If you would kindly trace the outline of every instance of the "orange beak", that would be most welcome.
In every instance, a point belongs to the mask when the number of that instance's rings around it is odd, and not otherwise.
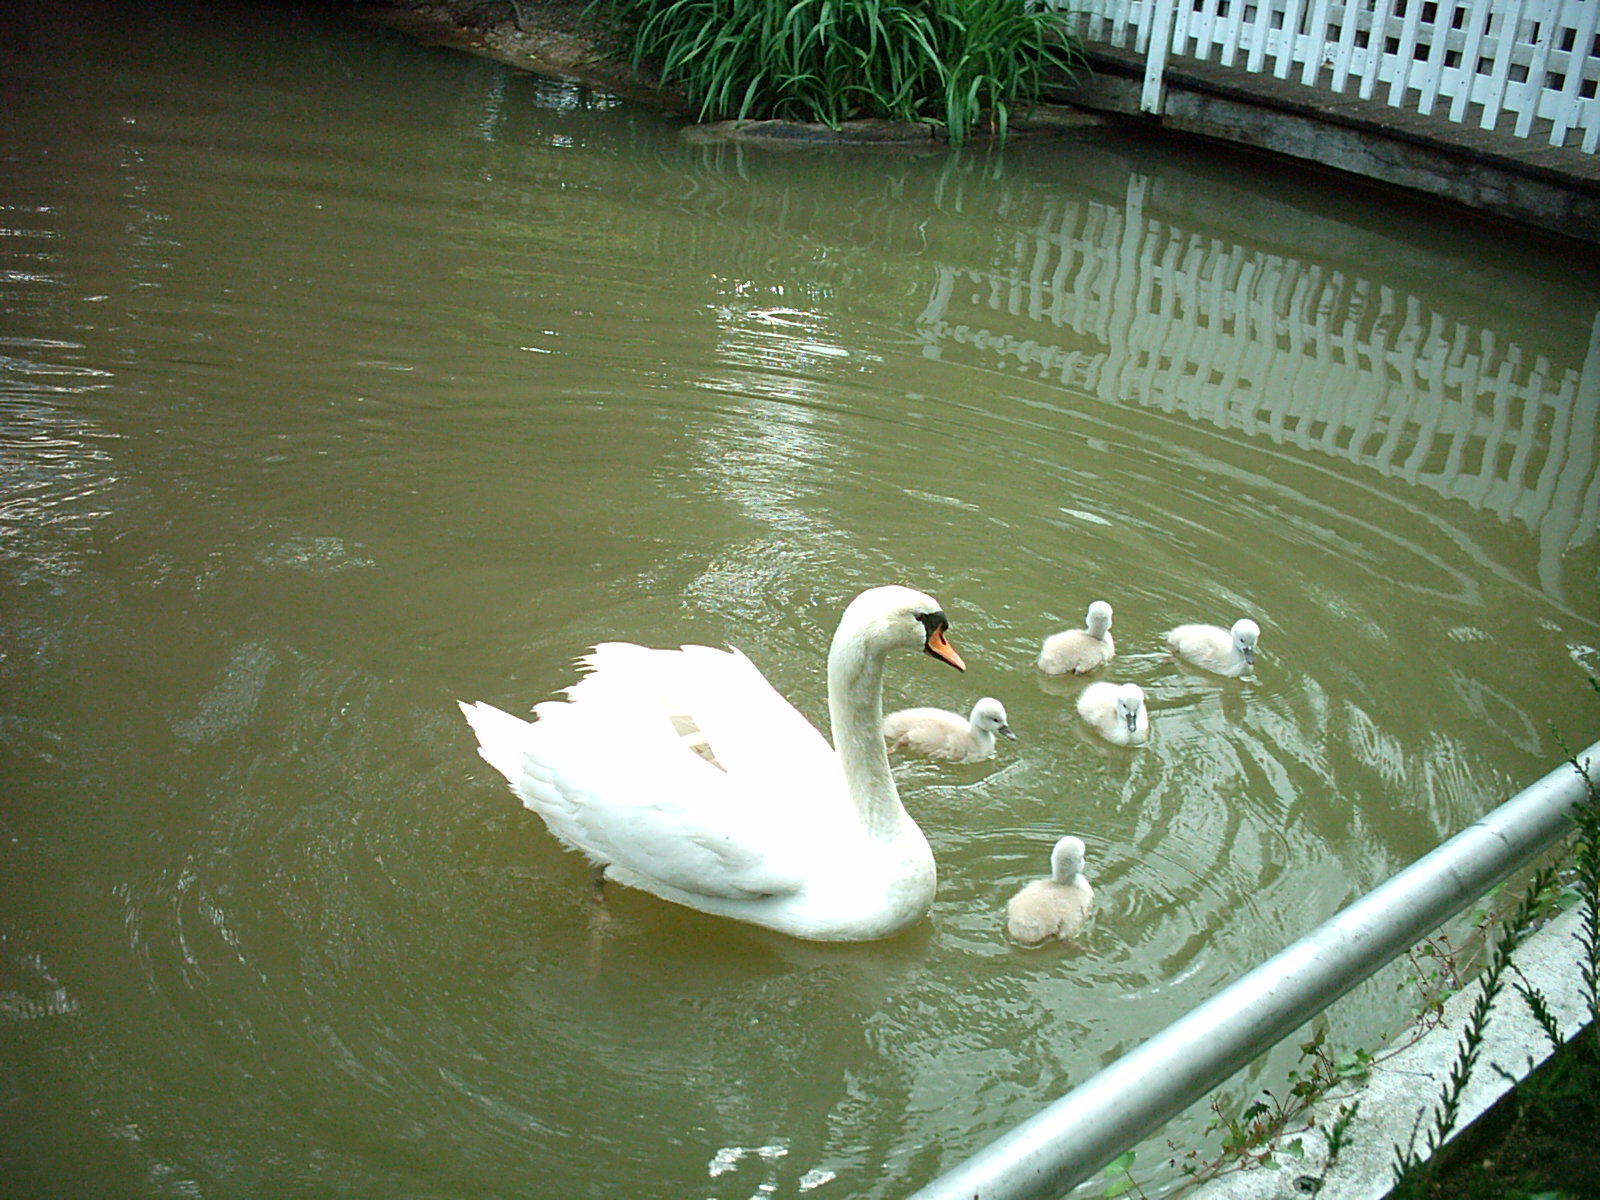
[[[959,670],[965,671],[964,661],[948,640],[942,629],[936,629],[930,633],[925,645],[925,651]]]

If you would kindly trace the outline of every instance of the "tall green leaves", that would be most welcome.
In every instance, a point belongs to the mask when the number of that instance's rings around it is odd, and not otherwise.
[[[590,0],[590,17],[614,25],[631,47],[633,66],[652,65],[664,85],[682,87],[704,119],[777,117],[828,123],[866,117],[936,121],[945,124],[951,141],[959,143],[986,120],[1003,138],[1013,114],[1036,103],[1052,70],[1070,72],[1080,60],[1077,45],[1055,10],[1028,7],[1023,0],[921,0],[911,3],[868,0]]]

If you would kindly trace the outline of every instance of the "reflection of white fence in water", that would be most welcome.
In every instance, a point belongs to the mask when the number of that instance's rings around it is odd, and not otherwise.
[[[1594,536],[1600,512],[1596,441],[1600,433],[1600,314],[1582,365],[1562,364],[1432,310],[1422,298],[1321,265],[1247,249],[1144,218],[1145,179],[1134,176],[1125,207],[1074,202],[1045,217],[1030,243],[1019,241],[1014,272],[998,273],[944,266],[918,326],[930,355],[953,343],[982,349],[1112,403],[1133,402],[1341,458],[1523,523],[1539,537],[1541,584],[1559,596],[1562,553]],[[992,331],[1013,318],[1034,324],[1023,336]]]
[[[1088,41],[1135,49],[1147,56],[1142,108],[1156,114],[1162,110],[1161,81],[1169,51],[1249,72],[1266,73],[1370,100],[1381,86],[1390,106],[1405,105],[1426,116],[1436,111],[1454,121],[1476,120],[1483,129],[1495,129],[1503,113],[1515,118],[1510,132],[1525,138],[1537,133],[1556,146],[1564,146],[1572,133],[1591,154],[1600,142],[1600,59],[1596,38],[1600,4],[1593,0],[1076,0],[1057,6],[1072,10],[1074,25]],[[1533,128],[1536,120],[1549,122],[1548,131]]]

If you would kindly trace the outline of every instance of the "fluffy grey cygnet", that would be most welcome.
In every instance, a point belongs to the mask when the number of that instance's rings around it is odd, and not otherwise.
[[[1114,640],[1109,631],[1114,613],[1110,604],[1098,599],[1088,607],[1085,629],[1063,631],[1045,639],[1037,661],[1038,668],[1049,675],[1082,674],[1095,670],[1111,660],[1115,653]]]
[[[1184,624],[1169,630],[1165,635],[1166,642],[1174,655],[1204,670],[1227,677],[1240,677],[1253,671],[1260,631],[1256,622],[1248,618],[1240,618],[1228,631],[1215,625],[1199,624]]]
[[[1082,872],[1085,856],[1085,844],[1079,837],[1069,835],[1058,839],[1051,853],[1051,877],[1030,882],[1010,900],[1007,909],[1007,930],[1012,938],[1023,945],[1035,946],[1054,938],[1066,941],[1081,930],[1092,910],[1093,890]]]
[[[883,732],[891,751],[904,749],[933,758],[962,763],[979,761],[994,756],[996,733],[1015,741],[1004,707],[996,698],[984,697],[975,704],[969,717],[933,707],[912,708],[894,712],[884,719]]]
[[[1085,688],[1077,701],[1078,712],[1087,725],[1099,736],[1116,745],[1139,745],[1148,741],[1150,734],[1148,713],[1142,688],[1132,683],[1118,684],[1097,681]]]

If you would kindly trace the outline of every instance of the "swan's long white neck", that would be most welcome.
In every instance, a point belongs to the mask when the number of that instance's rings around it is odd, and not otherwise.
[[[841,625],[835,635],[828,658],[828,694],[833,739],[848,789],[870,836],[887,840],[897,835],[907,818],[892,777],[882,729],[882,684],[886,647],[874,644],[867,629]]]

